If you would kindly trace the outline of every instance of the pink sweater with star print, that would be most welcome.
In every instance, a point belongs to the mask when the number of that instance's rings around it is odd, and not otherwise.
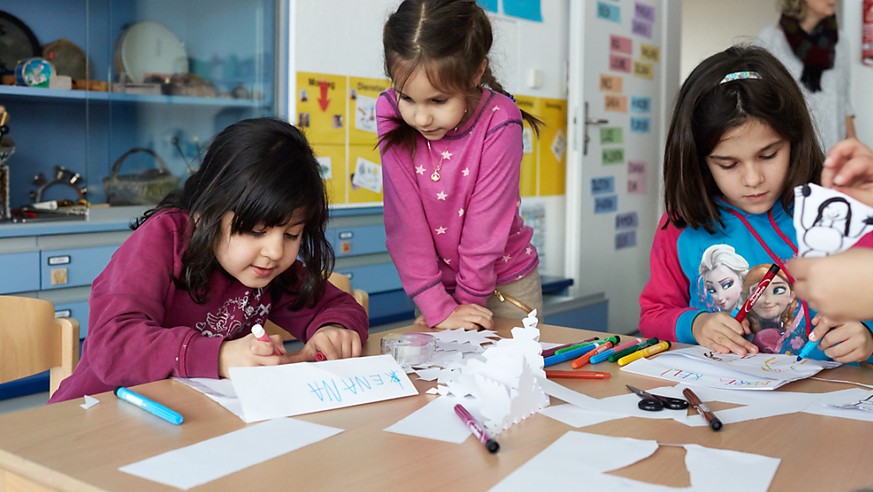
[[[431,154],[423,136],[418,135],[415,155],[411,156],[407,149],[397,146],[385,150],[384,142],[380,143],[384,193],[384,219],[387,236],[387,248],[398,271],[405,291],[421,311],[429,325],[433,326],[445,320],[459,304],[485,304],[496,287],[522,278],[537,268],[539,262],[537,252],[531,243],[532,229],[524,224],[520,212],[520,169],[523,150],[521,113],[514,101],[504,95],[483,88],[482,98],[469,120],[456,131],[451,131],[441,140],[431,142]],[[383,135],[401,123],[395,92],[391,88],[380,95],[376,107],[379,136]],[[442,160],[439,181],[435,182],[430,177],[446,150],[451,157]]]

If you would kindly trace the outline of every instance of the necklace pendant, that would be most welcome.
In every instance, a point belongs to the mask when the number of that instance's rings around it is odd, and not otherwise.
[[[431,176],[431,180],[434,182],[438,182],[439,181],[441,177],[438,171],[435,170],[432,174]]]

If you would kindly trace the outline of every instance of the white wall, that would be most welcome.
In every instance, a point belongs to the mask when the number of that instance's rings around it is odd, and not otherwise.
[[[852,69],[853,74],[852,83],[852,100],[856,115],[855,124],[859,139],[869,145],[873,147],[873,67],[861,63],[862,0],[842,0],[842,27],[844,35],[850,44]]]

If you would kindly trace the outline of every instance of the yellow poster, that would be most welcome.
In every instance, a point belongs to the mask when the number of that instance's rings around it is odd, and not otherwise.
[[[312,143],[313,150],[318,161],[321,167],[321,174],[328,192],[329,204],[331,205],[344,204],[348,202],[346,180],[347,173],[345,144],[326,144]]]
[[[297,126],[304,130],[311,144],[343,144],[346,140],[346,80],[346,76],[314,73],[308,72],[298,72],[296,101],[297,115]]]
[[[567,120],[568,116],[566,99],[542,99],[540,117],[545,123],[540,133],[539,158],[539,173],[540,179],[539,192],[540,196],[565,194],[567,144]]]
[[[522,197],[531,196],[536,196],[538,187],[538,151],[540,143],[533,130],[525,120],[523,123],[523,138],[524,150],[521,164],[520,183],[520,193]],[[541,100],[535,97],[518,95],[516,98],[516,102],[520,109],[542,119],[541,112]]]
[[[349,77],[348,97],[349,142],[351,144],[369,144],[375,147],[377,140],[377,132],[375,107],[378,96],[390,87],[390,82],[386,79],[380,79],[356,77]]]
[[[382,177],[382,169],[379,152],[371,143],[349,145],[349,156],[344,185],[348,191],[348,198],[347,203],[356,205],[367,204],[381,204],[383,200]]]

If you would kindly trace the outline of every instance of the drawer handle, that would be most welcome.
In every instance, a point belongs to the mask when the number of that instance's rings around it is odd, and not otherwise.
[[[48,257],[47,261],[49,266],[62,265],[71,263],[71,256],[67,255],[61,256],[54,256]]]
[[[354,234],[352,231],[343,231],[338,234],[339,239],[345,240],[348,239],[352,239]]]
[[[72,313],[70,309],[67,309],[63,310],[59,310],[54,313],[55,318],[66,317],[71,317]]]

